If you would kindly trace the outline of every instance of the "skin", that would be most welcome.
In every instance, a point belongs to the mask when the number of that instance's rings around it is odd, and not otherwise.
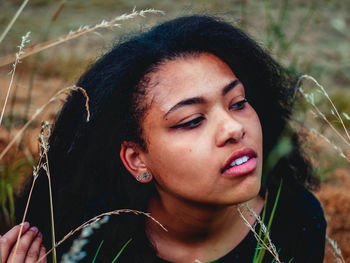
[[[24,263],[34,263],[46,253],[46,249],[42,244],[42,236],[36,227],[30,227],[29,222],[24,222],[22,229],[22,234],[18,246],[16,254],[14,254],[14,247],[17,241],[17,238],[20,232],[21,225],[16,225],[10,230],[2,236],[0,236],[0,242],[1,256],[2,262]],[[46,258],[45,258],[39,262],[45,263],[47,262]]]
[[[258,196],[262,170],[262,134],[260,122],[257,113],[245,100],[244,86],[224,62],[212,54],[203,53],[198,55],[179,58],[163,63],[156,72],[151,73],[146,99],[149,106],[142,124],[143,134],[146,139],[147,151],[129,142],[122,143],[121,158],[125,166],[135,178],[148,170],[153,177],[141,182],[145,183],[154,180],[158,193],[149,203],[149,212],[167,228],[168,232],[163,231],[151,222],[147,222],[146,231],[148,236],[157,248],[158,254],[161,258],[174,262],[191,262],[196,259],[207,262],[220,258],[234,248],[250,231],[244,224],[237,211],[237,205],[246,202],[259,214],[263,206],[263,199]],[[254,170],[246,174],[238,176],[227,176],[221,172],[234,153],[245,148],[252,149],[256,154],[256,166]],[[249,223],[254,223],[255,219],[246,214]],[[179,106],[179,102],[187,101],[186,105]],[[223,90],[231,84],[235,88]],[[192,99],[190,104],[188,99]]]

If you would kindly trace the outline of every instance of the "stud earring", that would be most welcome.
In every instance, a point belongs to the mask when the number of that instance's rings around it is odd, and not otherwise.
[[[151,178],[151,174],[147,171],[141,175],[137,175],[136,180],[140,182],[148,182]]]

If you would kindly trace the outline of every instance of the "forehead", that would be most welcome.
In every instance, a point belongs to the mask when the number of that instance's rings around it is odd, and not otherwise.
[[[147,100],[153,103],[161,104],[164,111],[169,110],[171,106],[178,101],[192,97],[196,97],[210,95],[220,92],[220,94],[223,87],[224,87],[237,78],[227,64],[213,54],[207,53],[202,53],[198,55],[188,56],[166,61],[159,66],[157,70],[149,75],[149,83],[147,89]]]

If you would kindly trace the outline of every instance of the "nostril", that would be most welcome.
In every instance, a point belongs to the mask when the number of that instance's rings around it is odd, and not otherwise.
[[[238,132],[235,134],[231,134],[231,136],[226,139],[225,144],[228,143],[235,143],[239,141],[243,138],[245,137],[245,131],[240,131],[242,132]]]
[[[233,138],[228,138],[225,142],[225,144],[230,143],[234,143],[237,141]]]

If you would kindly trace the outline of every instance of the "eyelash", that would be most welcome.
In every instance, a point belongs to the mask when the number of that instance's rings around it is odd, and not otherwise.
[[[205,117],[201,116],[187,122],[170,127],[173,129],[177,129],[181,128],[186,129],[191,129],[195,128],[199,126],[202,120],[204,120],[204,118]],[[230,110],[241,110],[245,108],[245,104],[248,102],[247,99],[244,99],[234,104],[229,107]]]
[[[236,103],[235,103],[229,107],[230,111],[232,109],[237,110],[241,110],[245,108],[245,104],[248,102],[247,99],[244,99],[240,101]]]
[[[198,117],[190,121],[180,124],[170,127],[176,129],[181,128],[188,129],[192,129],[198,126],[199,126],[201,121],[204,120],[204,117],[200,116],[202,117]]]

